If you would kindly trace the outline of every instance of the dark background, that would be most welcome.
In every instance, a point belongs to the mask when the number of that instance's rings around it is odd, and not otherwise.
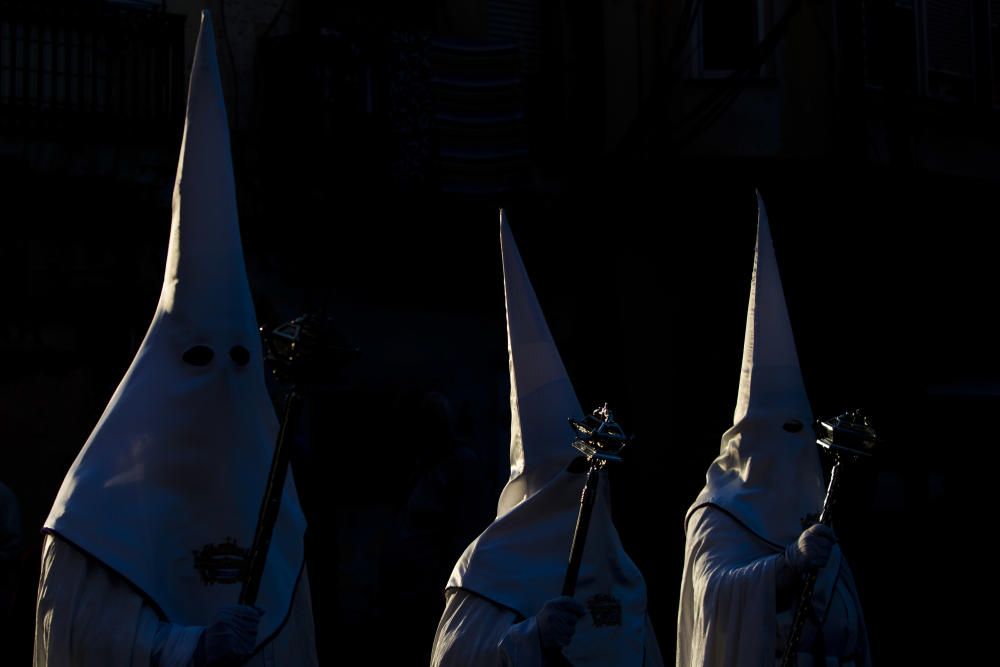
[[[967,606],[986,567],[977,549],[988,505],[1000,368],[994,319],[1000,33],[1000,5],[982,0],[788,0],[609,0],[585,3],[484,0],[469,2],[115,2],[0,1],[0,412],[0,478],[19,498],[22,536],[5,554],[0,665],[29,665],[42,524],[62,478],[131,360],[156,305],[167,244],[170,199],[199,9],[212,9],[231,122],[243,238],[259,319],[275,323],[324,306],[363,356],[310,401],[303,421],[295,470],[310,523],[309,564],[321,662],[425,664],[441,603],[439,589],[461,547],[487,524],[507,473],[508,389],[497,209],[503,205],[567,368],[585,409],[607,400],[638,439],[628,464],[612,472],[617,526],[649,587],[650,613],[667,662],[673,653],[685,510],[700,488],[735,404],[755,234],[755,187],[766,203],[805,380],[817,417],[866,406],[886,442],[877,459],[848,478],[836,528],[856,575],[876,662],[957,663],[972,647]],[[431,451],[417,405],[426,391],[444,392],[452,403],[463,456]],[[440,528],[421,535],[430,551],[407,561],[402,534],[416,524]],[[480,479],[477,497],[455,496],[463,480]]]

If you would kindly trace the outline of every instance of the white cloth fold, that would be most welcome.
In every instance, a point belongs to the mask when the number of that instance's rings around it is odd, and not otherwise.
[[[44,541],[36,614],[33,667],[187,667],[202,630],[202,626],[185,626],[163,622],[147,599],[125,580],[98,561],[58,537],[50,535]],[[283,666],[308,667],[318,666],[307,573],[302,571],[288,616],[278,620],[279,632],[246,663],[247,667]],[[159,662],[153,662],[157,652]]]
[[[430,667],[544,667],[543,658],[535,617],[525,619],[515,612],[463,589],[453,589],[448,592],[445,609],[437,630]],[[660,667],[664,664],[652,627],[647,617],[645,624],[645,640],[642,663],[643,667]],[[586,617],[579,622],[586,623]]]
[[[777,612],[775,579],[780,551],[761,539],[725,511],[713,506],[704,506],[694,511],[688,521],[687,540],[678,617],[676,663],[678,667],[755,667],[774,664],[779,657],[792,620],[792,611]],[[821,630],[811,620],[806,623],[799,646],[811,651],[819,647],[824,655],[840,661],[852,660],[860,667],[870,664],[865,629],[856,590],[847,564],[835,546],[836,554],[819,573],[813,608],[824,621]]]

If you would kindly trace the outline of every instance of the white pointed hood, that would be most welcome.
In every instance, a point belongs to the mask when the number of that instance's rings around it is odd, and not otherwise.
[[[574,390],[549,330],[506,220],[505,215],[501,210],[501,250],[503,266],[507,320],[510,390],[511,422],[510,452],[511,476],[501,495],[498,507],[499,517],[525,499],[533,495],[557,474],[565,469],[579,453],[569,443],[572,439],[566,419],[582,417],[582,412]]]
[[[579,454],[571,447],[572,436],[566,418],[584,416],[534,293],[504,215],[501,210],[501,242],[506,296],[511,408],[510,477],[499,499],[497,519],[468,547],[453,570],[447,587],[467,589],[527,617],[535,615],[546,601],[560,595],[586,475],[569,473],[566,468]],[[642,665],[647,593],[642,575],[623,549],[611,517],[606,477],[599,486],[575,598],[585,604],[612,601],[621,607],[621,625],[595,626],[591,616],[580,621],[573,642],[564,651],[575,665]]]
[[[279,426],[265,386],[261,346],[242,254],[227,123],[210,16],[204,12],[191,74],[186,120],[174,192],[171,230],[163,287],[154,317],[137,355],[65,479],[44,527],[68,540],[129,580],[173,623],[207,624],[220,606],[237,602],[241,584],[234,575],[239,566],[239,550],[250,547]],[[265,610],[257,639],[262,643],[275,633],[286,617],[302,566],[305,521],[289,474],[257,604]]]
[[[781,547],[797,538],[803,528],[802,521],[808,514],[820,512],[823,496],[822,478],[812,425],[813,417],[803,382],[779,274],[765,208],[758,192],[758,233],[746,326],[741,375],[733,426],[722,435],[721,451],[706,475],[707,483],[688,513],[705,504],[713,504],[727,511],[765,540]]]

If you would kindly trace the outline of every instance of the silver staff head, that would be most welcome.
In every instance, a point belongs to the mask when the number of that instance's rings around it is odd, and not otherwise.
[[[845,455],[853,458],[870,457],[878,442],[878,438],[868,418],[859,408],[833,418],[816,421],[817,438],[817,444],[836,455]]]
[[[630,440],[620,425],[615,422],[611,412],[606,403],[579,421],[569,418],[569,424],[576,437],[571,445],[588,457],[604,461],[619,462],[623,460],[621,453]]]

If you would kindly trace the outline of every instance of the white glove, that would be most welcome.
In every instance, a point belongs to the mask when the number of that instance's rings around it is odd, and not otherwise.
[[[814,524],[800,534],[799,539],[788,545],[785,550],[785,559],[787,564],[798,575],[820,569],[827,563],[833,547],[837,540],[832,528],[823,524]]]
[[[586,612],[586,608],[574,598],[566,596],[561,596],[547,601],[535,616],[539,634],[539,638],[543,651],[557,650],[568,645],[572,639],[575,632],[577,622]]]
[[[192,657],[192,667],[234,667],[242,664],[252,655],[255,648],[259,621],[264,612],[258,608],[242,605],[230,605],[219,609],[212,623],[205,628]]]

